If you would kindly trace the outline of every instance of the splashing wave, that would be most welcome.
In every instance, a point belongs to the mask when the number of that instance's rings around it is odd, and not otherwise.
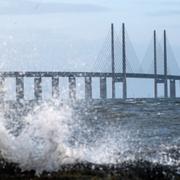
[[[36,106],[19,121],[21,125],[15,124],[11,127],[9,127],[2,111],[0,115],[0,151],[3,159],[18,164],[22,170],[36,170],[37,174],[45,170],[49,172],[58,171],[61,165],[78,163],[79,162],[88,162],[98,164],[118,164],[129,161],[133,161],[144,160],[149,162],[175,166],[178,167],[180,164],[180,149],[178,143],[172,144],[157,143],[156,140],[161,141],[154,135],[152,135],[154,141],[150,143],[151,138],[147,131],[142,130],[145,126],[147,129],[146,123],[143,128],[143,122],[141,122],[141,128],[137,125],[132,128],[132,121],[130,118],[129,121],[130,125],[122,119],[126,116],[126,113],[117,115],[123,117],[117,121],[113,121],[113,118],[108,117],[108,119],[97,116],[97,110],[99,107],[94,111],[88,110],[86,108],[76,107],[75,108],[67,104],[59,105],[44,103],[43,104]],[[18,129],[18,134],[14,135],[12,129]],[[130,111],[126,117],[131,118]],[[152,131],[152,134],[157,132],[156,128]],[[105,113],[102,108],[100,113]],[[132,117],[136,117],[135,113]],[[142,131],[144,132],[142,137]],[[88,118],[90,114],[90,119]]]

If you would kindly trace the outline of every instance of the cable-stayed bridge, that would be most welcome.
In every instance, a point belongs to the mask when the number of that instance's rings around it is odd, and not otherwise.
[[[112,79],[111,87],[112,93],[112,98],[115,99],[116,97],[116,89],[115,87],[116,83],[122,83],[122,98],[124,99],[128,98],[127,95],[128,86],[127,79],[130,78],[146,79],[150,79],[154,81],[154,98],[158,98],[158,84],[163,84],[164,92],[164,98],[176,98],[176,81],[180,79],[180,73],[178,65],[173,54],[172,49],[166,35],[166,30],[164,30],[162,43],[159,43],[156,35],[156,31],[154,31],[152,40],[145,55],[144,59],[141,64],[139,62],[132,44],[130,40],[127,32],[125,28],[125,24],[123,22],[122,27],[122,31],[119,36],[115,31],[112,23],[110,32],[107,37],[92,69],[87,72],[83,71],[77,72],[64,72],[60,71],[56,72],[7,72],[0,71],[0,95],[1,101],[4,101],[4,96],[5,92],[4,90],[5,82],[4,84],[6,78],[15,78],[16,82],[16,100],[20,101],[24,100],[24,78],[34,78],[34,99],[38,101],[38,100],[42,100],[42,78],[52,78],[52,98],[60,98],[61,94],[59,87],[59,78],[64,77],[68,78],[69,90],[69,99],[76,99],[76,90],[77,92],[76,83],[76,78],[83,77],[85,84],[84,88],[85,94],[85,99],[92,99],[92,78],[99,78],[100,82],[100,98],[105,99],[107,98],[107,77]]]

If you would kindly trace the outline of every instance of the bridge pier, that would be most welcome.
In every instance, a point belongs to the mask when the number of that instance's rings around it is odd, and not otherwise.
[[[123,99],[127,99],[127,82],[125,77],[123,80]]]
[[[69,97],[71,100],[75,100],[76,98],[76,80],[74,76],[70,76],[69,79]]]
[[[92,99],[92,78],[90,77],[85,77],[85,99],[87,100]]]
[[[174,79],[171,79],[170,82],[170,98],[176,98],[176,84]]]
[[[19,101],[23,100],[24,98],[24,77],[16,77],[16,100]]]
[[[165,79],[164,86],[164,98],[168,98],[168,83],[167,79]]]
[[[100,77],[100,98],[102,99],[106,99],[107,97],[107,88],[106,77]]]
[[[158,85],[157,87],[158,83],[156,82],[157,80],[155,77],[154,82],[154,98],[157,99],[158,97]]]
[[[4,88],[5,82],[5,78],[4,77],[0,77],[0,102],[3,102],[4,101],[5,93],[5,86]]]
[[[59,93],[60,95],[59,90],[59,77],[52,77],[52,97],[55,98],[59,98]]]
[[[35,77],[34,80],[34,92],[35,100],[38,100],[36,101],[42,100],[42,78],[40,77]]]

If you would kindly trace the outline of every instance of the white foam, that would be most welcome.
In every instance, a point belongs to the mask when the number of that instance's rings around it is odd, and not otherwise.
[[[69,147],[67,142],[71,135],[71,130],[74,125],[71,110],[68,106],[63,106],[57,110],[55,107],[45,104],[38,107],[32,112],[24,118],[25,126],[20,134],[16,137],[9,133],[9,131],[5,128],[3,123],[0,124],[0,149],[4,158],[8,159],[8,160],[19,164],[21,168],[27,170],[34,169],[38,172],[45,170],[49,171],[53,171],[58,169],[60,165],[67,163],[72,163],[81,157],[80,151],[77,151],[71,147]]]

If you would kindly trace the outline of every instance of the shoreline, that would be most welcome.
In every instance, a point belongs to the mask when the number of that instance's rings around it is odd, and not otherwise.
[[[180,180],[180,172],[177,172],[175,167],[151,163],[146,161],[128,162],[123,162],[125,163],[115,165],[111,164],[107,165],[99,165],[86,162],[66,165],[61,166],[57,172],[43,172],[37,176],[34,170],[26,171],[22,172],[18,165],[1,160],[0,167],[0,179],[6,180],[7,179],[113,179],[134,180],[132,179],[139,180]]]

